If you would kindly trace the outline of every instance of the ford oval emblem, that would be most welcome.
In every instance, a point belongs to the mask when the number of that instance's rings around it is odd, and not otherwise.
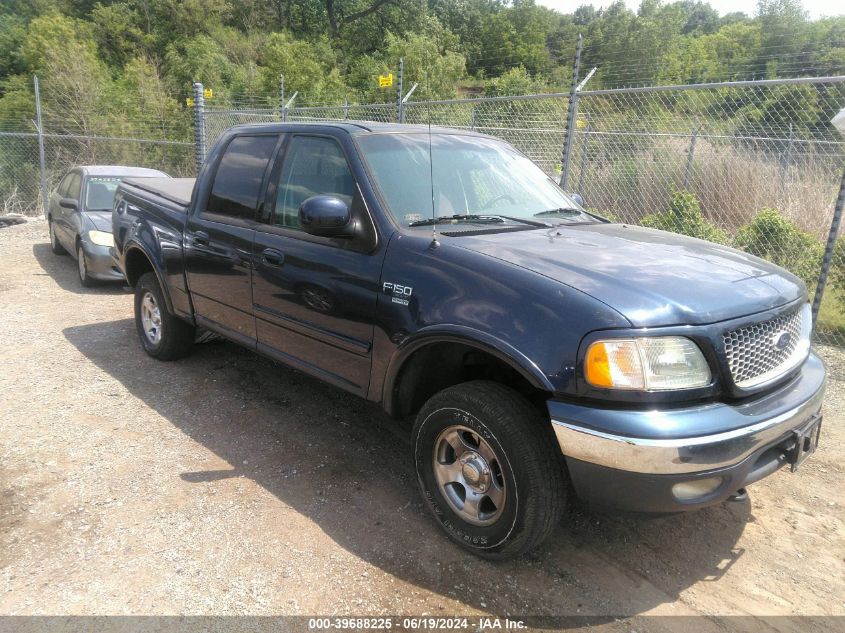
[[[775,349],[779,351],[784,351],[789,345],[791,341],[792,337],[791,333],[787,331],[777,333],[772,336],[772,343]]]

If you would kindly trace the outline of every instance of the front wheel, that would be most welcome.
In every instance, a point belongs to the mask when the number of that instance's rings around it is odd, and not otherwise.
[[[54,225],[52,220],[48,220],[48,229],[50,241],[51,250],[54,254],[58,255],[62,255],[66,254],[66,251],[59,241],[55,231]]]
[[[79,279],[82,286],[87,287],[92,287],[97,284],[90,275],[87,268],[87,262],[84,250],[80,242],[77,247],[77,266]]]
[[[164,361],[177,359],[189,355],[195,339],[195,327],[168,312],[162,291],[155,274],[151,272],[141,276],[136,286],[135,295],[135,321],[138,334],[145,352],[152,357]]]
[[[470,551],[485,558],[502,559],[521,555],[541,543],[559,522],[565,503],[566,489],[562,461],[547,419],[520,394],[501,384],[484,381],[474,381],[453,386],[433,396],[418,414],[412,434],[415,464],[421,492],[430,509],[449,537]]]

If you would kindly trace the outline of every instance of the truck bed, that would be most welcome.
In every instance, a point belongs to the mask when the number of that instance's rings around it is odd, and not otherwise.
[[[143,191],[156,195],[169,201],[186,208],[190,205],[195,178],[126,178],[123,182]]]

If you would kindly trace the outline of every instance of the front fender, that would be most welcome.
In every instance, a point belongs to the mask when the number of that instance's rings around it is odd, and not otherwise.
[[[439,324],[421,329],[403,341],[395,350],[388,365],[383,386],[382,401],[385,410],[392,414],[395,410],[394,396],[396,383],[406,362],[418,351],[428,345],[446,342],[460,343],[487,353],[506,363],[521,375],[534,387],[550,392],[554,391],[554,387],[542,370],[530,358],[508,343],[486,332],[462,325],[452,324]]]

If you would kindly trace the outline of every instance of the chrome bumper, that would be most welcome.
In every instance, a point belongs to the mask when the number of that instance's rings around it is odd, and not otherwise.
[[[776,444],[820,412],[825,386],[825,370],[821,361],[811,354],[799,375],[784,387],[753,402],[734,406],[722,403],[673,410],[651,411],[610,410],[590,408],[568,403],[550,402],[549,406],[554,430],[563,453],[568,457],[596,465],[635,473],[656,474],[680,474],[713,470],[735,465],[765,446]],[[705,424],[714,429],[712,433],[690,437],[665,437],[666,429],[674,429],[673,434],[681,435],[683,428],[701,428]],[[624,435],[624,429],[638,429],[639,436]],[[643,438],[643,430],[651,428],[652,432]]]

